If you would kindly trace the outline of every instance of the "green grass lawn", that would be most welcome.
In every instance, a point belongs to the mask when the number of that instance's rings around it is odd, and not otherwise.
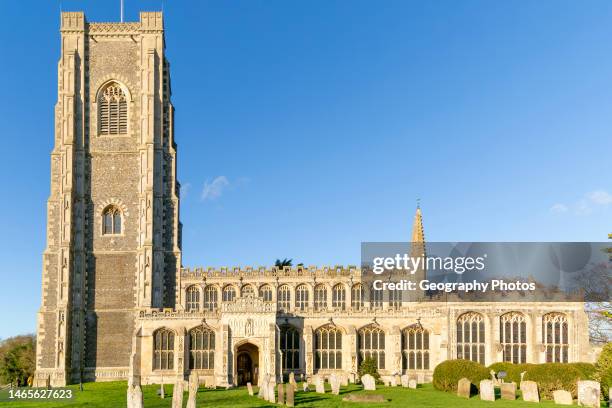
[[[375,391],[363,391],[359,385],[351,385],[345,388],[341,388],[341,395],[318,394],[313,391],[305,393],[301,391],[302,387],[300,383],[295,397],[296,407],[311,407],[316,408],[365,406],[374,408],[385,407],[436,407],[445,408],[478,407],[502,408],[509,407],[517,408],[526,407],[535,407],[539,404],[524,402],[520,400],[512,401],[498,400],[494,403],[482,401],[476,396],[468,400],[458,397],[453,394],[435,390],[429,383],[415,390],[398,387],[381,387]],[[74,390],[75,398],[72,402],[0,402],[0,406],[23,407],[43,407],[47,408],[64,407],[96,407],[105,408],[126,406],[126,382],[109,382],[105,383],[84,383],[84,391],[80,393],[78,385],[69,386]],[[223,389],[211,390],[201,388],[198,394],[198,406],[207,407],[229,407],[236,408],[259,407],[278,407],[278,405],[269,403],[258,398],[249,396],[246,387],[241,387],[228,390]],[[162,399],[155,395],[160,386],[155,385],[143,386],[144,403],[145,408],[154,407],[171,407],[172,386],[165,385],[166,398]],[[372,393],[384,395],[390,402],[378,404],[361,404],[342,401],[342,397],[349,393]],[[554,403],[550,401],[543,401],[543,405],[553,407]],[[183,401],[185,405],[187,401],[187,392]]]

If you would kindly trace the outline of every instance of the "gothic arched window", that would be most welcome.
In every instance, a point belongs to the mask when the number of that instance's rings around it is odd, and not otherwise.
[[[314,306],[315,310],[319,311],[327,309],[327,287],[323,284],[318,284],[314,290]]]
[[[500,341],[502,348],[504,362],[519,363],[526,363],[526,351],[527,347],[526,334],[526,326],[525,317],[522,313],[514,312],[510,312],[500,316]]]
[[[345,310],[346,306],[346,292],[345,288],[343,284],[338,284],[333,287],[332,292],[332,308],[341,310]]]
[[[314,336],[315,366],[315,370],[338,369],[342,369],[342,334],[339,329],[331,325],[327,325],[320,328],[315,331]]]
[[[372,358],[376,361],[378,369],[385,369],[385,334],[383,330],[375,326],[368,326],[359,330],[357,346],[359,355],[360,362],[368,358]]]
[[[224,302],[228,302],[233,301],[236,296],[236,289],[231,285],[226,285],[223,289],[222,297],[222,301]]]
[[[204,291],[204,309],[211,311],[216,310],[218,306],[218,295],[217,288],[212,285],[207,285]]]
[[[542,321],[542,342],[545,348],[546,362],[555,362],[568,363],[568,358],[569,345],[568,336],[568,324],[566,315],[561,313],[550,313],[543,316]]]
[[[154,343],[153,352],[153,370],[172,370],[174,367],[174,332],[168,329],[163,328],[156,331],[153,336]]]
[[[383,290],[376,290],[372,287],[370,287],[370,297],[369,295],[370,303],[370,308],[375,309],[381,309],[383,305]]]
[[[122,218],[121,211],[115,206],[111,205],[106,208],[103,212],[102,217],[102,233],[105,235],[121,234],[122,226]]]
[[[402,305],[402,291],[394,290],[392,291],[388,291],[389,295],[389,308],[394,309],[400,309]]]
[[[266,284],[261,286],[259,290],[260,293],[260,297],[262,297],[264,301],[268,302],[272,301],[272,289],[270,285]]]
[[[99,94],[97,103],[98,105],[98,133],[102,135],[119,135],[128,133],[128,120],[127,97],[121,86],[115,82],[110,82]]]
[[[290,289],[288,285],[281,285],[278,289],[277,297],[278,309],[282,311],[289,311],[290,309],[291,297],[291,293]]]
[[[461,315],[457,320],[457,358],[469,360],[485,364],[485,330],[484,319],[481,314],[473,312],[469,312]]]
[[[189,332],[189,357],[189,369],[214,369],[215,332],[205,327],[200,326],[193,329]]]
[[[254,295],[254,290],[253,286],[249,284],[246,284],[242,287],[241,292],[241,296],[244,297],[253,297]]]
[[[290,325],[284,325],[280,327],[280,349],[282,357],[282,368],[286,370],[296,370],[300,368],[300,333],[298,329]]]
[[[414,325],[407,328],[402,331],[402,366],[403,370],[429,370],[429,351],[430,347],[429,342],[429,331],[423,328],[418,325]]]
[[[186,295],[186,311],[198,311],[200,306],[200,291],[199,287],[195,285],[192,285],[187,288]]]
[[[299,310],[303,311],[308,307],[309,299],[309,293],[308,286],[304,284],[300,284],[296,289],[296,308]]]
[[[353,286],[351,290],[351,306],[353,310],[360,310],[363,308],[364,304],[364,290],[363,286],[359,283],[358,283],[354,285]]]

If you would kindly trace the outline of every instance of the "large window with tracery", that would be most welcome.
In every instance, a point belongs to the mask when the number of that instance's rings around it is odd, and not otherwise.
[[[363,328],[358,331],[357,345],[359,356],[359,363],[367,358],[371,358],[376,361],[378,369],[385,369],[385,334],[383,330],[376,326],[371,325]]]
[[[245,284],[241,289],[241,296],[244,297],[253,297],[254,295],[254,290],[253,286],[249,284]]]
[[[289,311],[291,302],[291,293],[290,289],[288,285],[282,285],[278,288],[277,297],[277,303],[279,311]]]
[[[204,309],[206,310],[213,311],[217,309],[218,305],[218,292],[216,287],[212,285],[207,285],[204,291]]]
[[[307,309],[309,301],[309,291],[308,286],[304,284],[301,284],[297,286],[296,291],[296,308],[301,311],[303,311]]]
[[[298,329],[290,325],[284,325],[280,327],[280,348],[282,359],[282,367],[286,370],[296,370],[300,368],[300,333]]]
[[[268,302],[272,301],[272,289],[270,285],[266,284],[264,284],[259,288],[260,295],[263,299],[263,300]]]
[[[323,284],[319,284],[315,286],[314,293],[314,306],[315,310],[319,311],[327,309],[327,294],[328,296],[327,287]]]
[[[392,290],[393,291],[388,291],[389,295],[389,308],[394,309],[400,309],[402,305],[402,291]]]
[[[172,370],[174,367],[174,332],[168,329],[163,328],[154,332],[153,337],[154,346],[153,349],[153,370]]]
[[[225,302],[229,302],[234,300],[236,296],[236,290],[234,286],[230,285],[226,285],[223,289],[222,297],[222,301]]]
[[[351,291],[351,306],[353,310],[359,310],[363,309],[364,303],[364,289],[362,284],[358,283],[352,286]]]
[[[419,325],[415,325],[407,328],[402,331],[402,366],[403,370],[428,370],[430,367],[430,339],[429,331],[423,328]]]
[[[382,290],[376,290],[372,287],[371,287],[369,292],[370,308],[373,309],[381,309],[383,305],[383,295],[384,291]]]
[[[485,364],[485,328],[484,319],[481,314],[473,312],[469,312],[461,315],[457,320],[456,326],[457,358],[469,360]]]
[[[210,369],[214,369],[215,334],[214,331],[202,326],[200,326],[193,329],[189,332],[189,356],[190,354],[189,365],[190,369],[206,370]]]
[[[510,312],[500,316],[500,343],[502,347],[503,359],[504,362],[519,363],[526,363],[527,345],[527,334],[525,317],[522,313],[514,312]]]
[[[346,291],[344,285],[339,283],[335,285],[332,289],[332,308],[338,310],[345,310],[346,306]]]
[[[192,285],[187,288],[186,295],[186,311],[198,311],[200,307],[200,291],[199,287],[195,285]]]
[[[568,323],[566,315],[561,313],[550,313],[543,316],[542,321],[542,341],[545,350],[546,362],[557,362],[568,363],[569,345]]]
[[[320,328],[315,331],[314,336],[315,370],[342,369],[342,335],[341,330],[333,326],[329,325]]]
[[[103,211],[102,220],[102,233],[105,235],[121,234],[122,226],[122,220],[121,211],[115,206],[111,205]]]
[[[100,92],[97,100],[98,110],[98,133],[102,135],[119,135],[128,133],[128,119],[127,98],[125,93],[119,84],[115,82],[111,82]]]

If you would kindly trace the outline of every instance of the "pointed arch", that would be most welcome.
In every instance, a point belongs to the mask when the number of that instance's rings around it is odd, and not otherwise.
[[[320,327],[314,331],[314,348],[315,370],[337,370],[342,369],[342,333],[341,329],[333,325],[329,324]]]
[[[503,362],[520,363],[526,363],[527,347],[527,331],[525,315],[523,313],[511,311],[501,315],[499,319],[500,323],[500,343],[502,348]]]
[[[457,331],[456,335],[457,345],[457,358],[469,360],[485,364],[485,349],[486,339],[484,318],[482,314],[475,312],[468,312],[459,316],[457,320],[456,327]]]
[[[430,366],[430,332],[419,324],[415,324],[402,329],[402,368],[404,371],[409,370],[429,370]]]
[[[215,334],[215,332],[209,328],[201,325],[194,328],[189,331],[189,369],[206,370],[210,370],[214,369]]]
[[[128,135],[128,102],[132,99],[127,87],[116,80],[109,80],[100,87],[96,95],[98,135]]]
[[[375,359],[378,369],[385,369],[385,332],[377,324],[370,324],[363,327],[357,331],[357,347],[359,360],[358,364],[368,358]]]
[[[175,334],[173,330],[164,327],[156,330],[153,334],[153,370],[170,370],[174,369],[174,346]]]

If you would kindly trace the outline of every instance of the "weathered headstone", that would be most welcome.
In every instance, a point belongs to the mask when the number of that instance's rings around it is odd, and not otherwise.
[[[409,376],[406,374],[405,374],[401,376],[401,383],[402,387],[403,387],[407,388],[409,385]]]
[[[578,405],[589,407],[599,408],[600,404],[600,383],[596,381],[578,381]]]
[[[417,376],[417,383],[420,384],[424,384],[425,382],[425,373],[418,373]]]
[[[314,377],[315,385],[315,389],[317,393],[321,393],[323,394],[325,393],[325,389],[324,378],[320,376],[316,375]]]
[[[160,398],[164,399],[165,397],[165,392],[163,380],[162,381],[160,385],[160,389],[159,392]]]
[[[45,387],[46,389],[50,389],[51,388],[51,384],[50,375],[48,375],[45,379]]]
[[[369,374],[365,374],[365,375],[361,377],[361,381],[365,390],[376,390],[375,380],[373,376]]]
[[[401,376],[399,374],[395,374],[397,375],[394,375],[394,384],[392,385],[396,386],[400,386],[401,384]]]
[[[573,399],[571,394],[569,391],[561,390],[557,390],[553,392],[553,397],[555,404],[562,405],[572,405],[573,403]]]
[[[523,381],[524,376],[526,373],[526,371],[524,371],[520,373],[520,383],[524,382]]]
[[[172,393],[172,408],[182,408],[183,406],[184,381],[182,379],[178,379],[173,388]]]
[[[266,373],[262,378],[260,384],[259,382],[259,386],[258,397],[267,400],[267,384],[269,381],[269,377]]]
[[[479,391],[480,397],[481,400],[488,401],[495,401],[494,382],[491,380],[482,380],[480,383]]]
[[[253,396],[254,395],[253,388],[251,382],[247,382],[247,389],[250,396]]]
[[[408,388],[415,389],[417,388],[417,380],[413,378],[408,380]]]
[[[520,388],[522,395],[523,400],[529,402],[540,402],[537,383],[533,381],[521,381]]]
[[[332,390],[332,394],[335,395],[339,395],[340,391],[340,378],[335,374],[331,374],[329,378],[329,382]]]
[[[501,386],[501,399],[508,400],[515,400],[516,398],[516,383],[512,382],[513,383],[501,383],[500,388]]]
[[[470,398],[471,394],[471,385],[472,385],[470,380],[466,378],[461,378],[458,383],[457,394],[459,397]]]
[[[291,386],[288,386],[286,392],[286,406],[290,407],[294,407],[294,401],[295,387]]]
[[[279,383],[277,387],[278,391],[278,404],[284,404],[285,402],[284,384],[283,383]],[[287,388],[293,388],[291,384],[289,384]]]
[[[272,403],[276,403],[275,386],[276,385],[274,380],[270,380],[267,386],[268,387],[267,392],[267,401]]]
[[[295,379],[295,375],[292,371],[289,375],[289,384],[293,386],[295,388],[297,388],[297,384]]]
[[[136,384],[137,385],[129,385],[127,393],[127,408],[144,408],[143,402],[143,398],[142,391],[140,385]]]
[[[348,375],[344,374],[343,374],[340,376],[341,386],[347,387],[349,384],[349,379]]]
[[[189,378],[188,395],[187,408],[196,408],[196,404],[197,394],[199,387],[199,375],[195,371],[190,374]]]
[[[370,403],[378,403],[387,402],[383,395],[377,394],[354,394],[352,393],[347,396],[343,398],[343,401],[355,402]]]

